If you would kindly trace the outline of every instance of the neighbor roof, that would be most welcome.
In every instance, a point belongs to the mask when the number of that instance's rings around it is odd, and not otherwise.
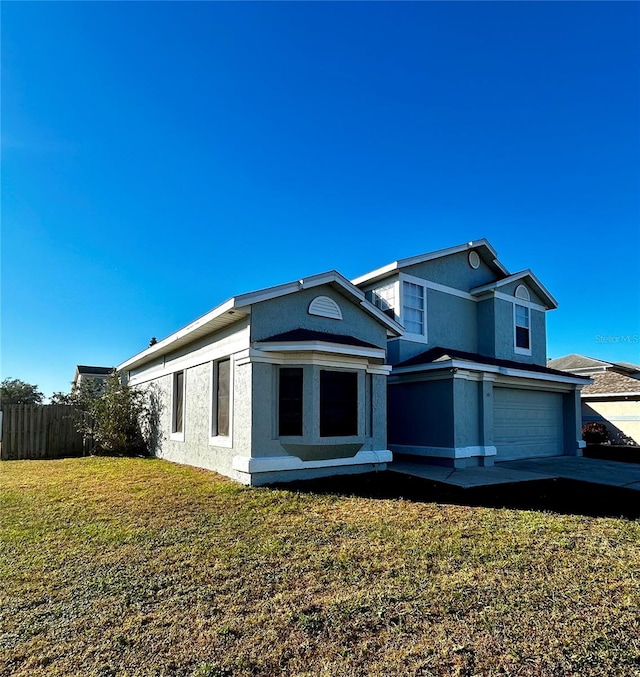
[[[548,361],[547,366],[565,371],[577,371],[595,369],[618,369],[633,374],[640,374],[640,366],[626,362],[609,362],[577,354],[572,354],[554,359]]]
[[[562,357],[549,360],[547,366],[556,369],[567,371],[571,371],[577,369],[581,369],[603,367],[611,366],[611,363],[577,354],[572,354]]]
[[[508,276],[509,272],[497,259],[497,253],[485,238],[479,240],[423,254],[408,258],[398,260],[394,262],[370,272],[352,280],[353,284],[358,285],[375,281],[387,277],[403,268],[473,249],[476,250],[483,261],[501,275]]]
[[[84,365],[79,365],[75,368],[78,374],[106,375],[108,375],[113,371],[113,367],[88,366]]]
[[[585,387],[582,391],[582,396],[585,397],[631,395],[632,394],[640,396],[640,380],[612,371],[601,372],[590,376],[594,383]]]
[[[183,328],[132,357],[119,365],[118,370],[135,368],[154,358],[167,354],[197,339],[228,326],[249,315],[251,305],[290,294],[305,289],[327,284],[347,298],[361,306],[365,312],[372,316],[386,328],[388,335],[395,336],[403,335],[403,327],[385,314],[366,299],[364,293],[337,271],[333,270],[292,282],[244,294],[231,298]]]

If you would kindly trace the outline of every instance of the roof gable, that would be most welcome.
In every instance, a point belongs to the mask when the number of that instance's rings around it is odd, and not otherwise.
[[[500,277],[509,275],[508,270],[497,259],[497,253],[485,238],[475,241],[395,261],[387,265],[351,280],[356,285],[362,285],[386,278],[408,267],[470,250],[475,250],[483,261]]]
[[[471,289],[470,293],[475,296],[480,296],[484,294],[489,294],[494,291],[498,291],[502,287],[516,281],[523,281],[527,283],[543,301],[545,305],[548,309],[554,309],[558,307],[557,301],[535,275],[531,270],[527,269],[511,275],[497,281]]]
[[[154,358],[164,355],[249,316],[252,305],[307,289],[328,285],[360,307],[384,327],[390,336],[400,336],[403,332],[402,327],[367,300],[364,293],[338,272],[333,270],[288,283],[236,296],[226,301],[188,325],[120,364],[118,370],[131,369],[147,362]]]

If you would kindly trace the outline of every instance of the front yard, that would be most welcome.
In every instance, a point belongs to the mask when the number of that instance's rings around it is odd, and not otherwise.
[[[0,675],[192,675],[196,676],[341,675],[423,675],[614,676],[640,675],[640,524],[637,520],[463,505],[434,500],[426,485],[422,500],[340,493],[241,487],[215,474],[157,460],[90,458],[55,461],[7,461],[0,465]],[[388,481],[385,475],[370,480],[378,485]],[[354,487],[370,481],[352,479]]]

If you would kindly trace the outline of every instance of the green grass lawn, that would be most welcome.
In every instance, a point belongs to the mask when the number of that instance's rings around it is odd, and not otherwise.
[[[411,498],[401,498],[402,479],[386,474],[304,487],[247,489],[213,473],[156,460],[90,458],[55,461],[21,461],[0,463],[0,675],[192,675],[196,676],[277,675],[416,675],[613,676],[640,675],[640,522],[632,519],[460,504],[445,499],[427,484],[413,484]]]

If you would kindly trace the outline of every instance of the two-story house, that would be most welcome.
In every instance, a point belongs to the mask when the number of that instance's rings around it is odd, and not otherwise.
[[[371,302],[404,327],[403,335],[388,340],[388,361],[393,367],[388,382],[388,445],[395,455],[421,457],[431,462],[458,468],[491,465],[496,461],[546,456],[581,455],[580,390],[589,380],[546,367],[546,312],[557,307],[555,299],[529,269],[512,275],[498,260],[495,251],[485,239],[395,262],[353,280]]]
[[[458,467],[493,464],[494,460],[581,453],[579,389],[587,380],[546,367],[545,313],[558,304],[530,270],[510,275],[486,240],[482,240],[392,263],[350,282],[335,271],[232,298],[192,323],[119,365],[131,385],[153,388],[160,403],[159,422],[153,453],[166,459],[212,469],[247,484],[256,485],[288,480],[385,469],[393,454],[419,457],[426,461]]]

